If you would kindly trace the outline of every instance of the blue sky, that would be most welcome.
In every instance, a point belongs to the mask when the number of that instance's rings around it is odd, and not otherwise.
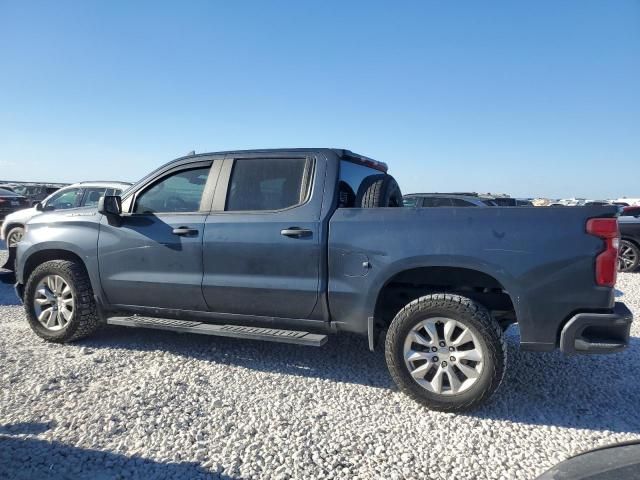
[[[0,1],[0,179],[68,181],[95,179],[136,180],[158,165],[187,152],[286,146],[327,146],[347,148],[389,163],[404,192],[463,190],[508,192],[518,196],[640,197],[640,1],[433,2],[248,2]]]

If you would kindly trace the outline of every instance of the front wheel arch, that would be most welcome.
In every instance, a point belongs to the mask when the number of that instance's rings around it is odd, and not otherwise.
[[[24,229],[25,225],[20,223],[12,223],[5,226],[3,226],[3,230],[6,232],[5,241],[8,240],[8,236],[12,229],[19,227]]]
[[[85,263],[80,256],[68,250],[56,249],[49,249],[47,250],[42,250],[35,252],[28,257],[24,265],[22,278],[25,285],[26,284],[30,276],[38,266],[46,262],[54,260],[65,260],[74,262],[82,267],[88,275],[88,270]]]

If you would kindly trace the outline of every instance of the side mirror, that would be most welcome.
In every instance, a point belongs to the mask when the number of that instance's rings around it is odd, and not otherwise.
[[[44,211],[44,207],[42,203],[41,202],[37,202],[35,205],[35,209],[40,212]]]
[[[114,196],[108,195],[100,198],[98,202],[98,212],[104,215],[119,216],[122,211],[122,202],[120,196]]]

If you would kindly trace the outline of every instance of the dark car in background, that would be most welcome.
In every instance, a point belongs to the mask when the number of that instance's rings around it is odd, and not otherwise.
[[[17,193],[25,197],[28,201],[28,207],[31,207],[48,197],[50,195],[68,184],[60,183],[21,183],[13,185],[12,190]]]
[[[492,199],[494,203],[498,206],[510,207],[525,206],[533,206],[533,203],[528,199],[522,199],[507,197],[496,197]]]
[[[451,192],[453,193],[422,193],[408,194],[403,197],[403,202],[405,207],[414,207],[418,208],[425,207],[480,207],[497,206],[493,198],[481,196],[476,193]]]
[[[633,206],[629,207],[624,207],[619,217],[619,225],[621,237],[618,260],[619,270],[623,272],[629,272],[636,271],[640,265],[640,206]]]
[[[6,216],[18,210],[26,208],[29,206],[26,198],[25,197],[14,192],[0,187],[0,222],[2,222]]]

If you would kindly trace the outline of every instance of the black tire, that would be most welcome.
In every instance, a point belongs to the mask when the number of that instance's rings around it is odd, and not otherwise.
[[[618,262],[618,270],[621,272],[635,272],[640,264],[640,249],[637,244],[631,241],[622,239],[620,243]],[[627,262],[623,261],[622,255],[625,255]]]
[[[460,412],[473,409],[487,401],[499,386],[505,373],[507,351],[502,328],[491,316],[485,307],[468,298],[451,294],[432,294],[416,299],[403,308],[393,320],[387,333],[385,349],[386,360],[391,376],[402,392],[433,410],[452,412]],[[413,378],[405,361],[404,354],[405,340],[413,328],[421,321],[442,316],[464,324],[476,337],[483,352],[482,369],[474,383],[466,390],[459,393],[444,394],[432,392],[423,387]],[[435,369],[441,368],[435,363]]]
[[[12,241],[15,236],[19,236],[21,238],[24,234],[24,227],[22,226],[16,226],[8,230],[6,238],[6,244],[7,248],[14,247],[17,245],[17,241],[13,244],[12,245]]]
[[[90,280],[83,266],[73,261],[61,260],[52,260],[44,263],[35,268],[27,280],[24,295],[24,305],[30,327],[40,337],[48,341],[58,343],[66,343],[86,337],[95,332],[99,325],[99,321]],[[36,317],[34,306],[34,300],[38,283],[47,275],[57,275],[63,278],[70,288],[74,299],[74,308],[70,321],[60,330],[52,331],[44,327]]]
[[[402,193],[396,181],[392,176],[385,174],[372,175],[364,179],[358,190],[356,197],[356,207],[365,208],[392,207],[403,207],[403,202]]]

